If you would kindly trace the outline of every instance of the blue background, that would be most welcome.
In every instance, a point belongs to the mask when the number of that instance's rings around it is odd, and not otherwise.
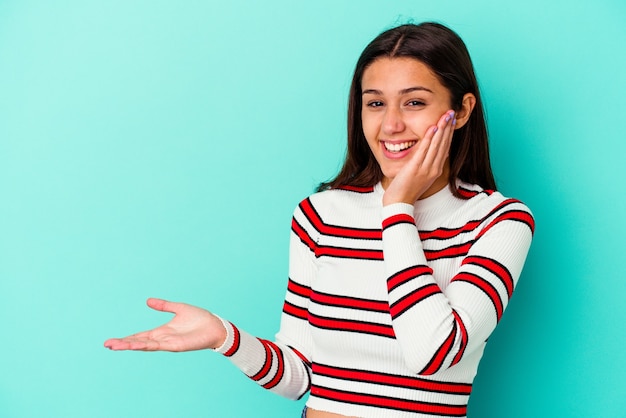
[[[469,417],[626,417],[625,286],[624,249],[626,202],[623,191],[624,159],[626,7],[622,1],[402,1],[316,2],[270,1],[57,1],[1,0],[0,5],[0,401],[1,417],[297,417],[302,406],[260,389],[216,353],[112,353],[101,346],[105,339],[157,326],[170,315],[152,312],[143,303],[151,295],[208,307],[254,334],[270,339],[277,330],[287,276],[287,251],[291,211],[318,183],[335,175],[344,154],[346,102],[351,73],[360,51],[378,32],[400,23],[435,20],[449,25],[464,38],[472,54],[486,103],[496,177],[503,192],[527,202],[536,216],[537,232],[520,284],[501,324],[488,345],[470,404]]]

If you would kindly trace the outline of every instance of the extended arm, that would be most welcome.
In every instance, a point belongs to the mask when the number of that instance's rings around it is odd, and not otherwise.
[[[171,302],[158,299],[148,299],[148,306],[156,310],[175,314],[171,321],[155,329],[134,334],[127,337],[109,339],[104,343],[105,347],[114,350],[161,351],[187,351],[205,349],[212,349],[226,356],[249,377],[265,388],[288,398],[297,399],[303,396],[310,388],[310,338],[306,316],[310,288],[308,284],[315,272],[311,250],[292,232],[290,252],[290,278],[280,331],[275,342],[255,337],[238,328],[234,325],[203,309],[188,304]]]

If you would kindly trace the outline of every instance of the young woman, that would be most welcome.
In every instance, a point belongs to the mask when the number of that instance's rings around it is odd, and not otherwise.
[[[381,34],[365,48],[356,66],[350,92],[348,116],[348,153],[343,167],[337,178],[320,186],[317,193],[302,201],[295,211],[292,223],[288,285],[280,329],[274,342],[253,337],[232,324],[198,307],[149,298],[149,307],[176,314],[170,322],[155,329],[104,343],[110,349],[185,351],[211,348],[227,356],[245,373],[265,388],[295,400],[310,392],[303,418],[371,417],[464,417],[476,370],[488,338],[502,316],[520,274],[532,237],[535,223],[526,205],[497,193],[489,161],[487,134],[481,100],[471,60],[462,40],[448,28],[434,23],[398,26]]]

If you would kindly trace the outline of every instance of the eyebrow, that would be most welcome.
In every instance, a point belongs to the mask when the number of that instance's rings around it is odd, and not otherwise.
[[[404,89],[403,89],[398,92],[402,95],[416,91],[425,91],[430,93],[434,92],[430,89],[426,87],[422,86],[413,86],[415,87],[411,87]],[[363,96],[365,94],[369,94],[382,95],[382,91],[374,89],[367,89],[362,92]]]

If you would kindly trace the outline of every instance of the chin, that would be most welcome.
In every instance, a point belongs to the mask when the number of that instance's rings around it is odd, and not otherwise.
[[[381,170],[385,179],[390,182],[395,178],[399,171],[399,169],[388,169],[386,170]]]

